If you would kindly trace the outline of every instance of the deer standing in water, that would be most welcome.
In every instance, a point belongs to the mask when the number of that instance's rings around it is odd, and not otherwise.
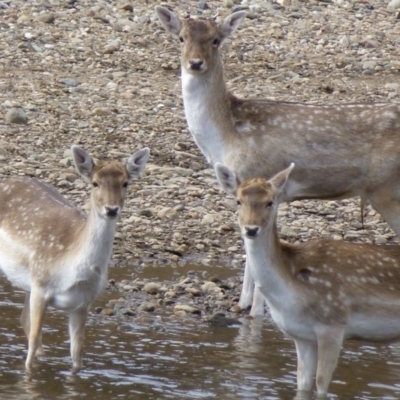
[[[381,342],[398,340],[400,336],[400,246],[392,245],[385,246],[349,243],[331,240],[315,240],[296,245],[280,241],[277,228],[277,216],[279,204],[286,198],[285,191],[288,186],[293,165],[274,176],[268,181],[263,178],[249,179],[239,184],[235,173],[227,167],[217,163],[215,167],[218,181],[225,191],[235,195],[239,204],[238,219],[246,250],[250,271],[259,290],[265,298],[273,320],[284,333],[295,341],[298,361],[297,374],[297,384],[300,394],[310,394],[315,374],[318,396],[326,396],[333,372],[336,366],[343,341],[349,339],[358,339]]]
[[[116,161],[100,162],[96,165],[88,154],[77,146],[72,146],[73,161],[82,178],[91,183],[90,212],[88,217],[68,201],[51,186],[34,178],[20,177],[8,177],[0,180],[0,262],[0,269],[14,285],[27,292],[24,306],[21,316],[21,323],[28,339],[28,353],[25,365],[28,370],[32,367],[35,355],[42,355],[42,328],[45,311],[48,306],[67,311],[69,315],[70,350],[74,370],[80,370],[82,363],[82,357],[84,330],[90,304],[107,283],[107,271],[112,249],[117,220],[121,212],[129,183],[143,170],[149,155],[149,149],[145,148],[135,153],[124,163]]]
[[[218,23],[211,19],[182,19],[166,8],[157,5],[156,12],[166,30],[179,38],[181,45],[181,78],[184,109],[189,129],[196,143],[210,164],[222,163],[234,171],[239,181],[256,176],[269,178],[294,161],[297,168],[290,174],[282,200],[287,201],[306,199],[339,199],[361,196],[364,205],[367,200],[380,214],[400,237],[400,104],[387,103],[316,105],[256,99],[240,99],[229,91],[225,82],[220,50],[222,42],[237,29],[247,14],[242,11],[233,13]],[[246,310],[253,302],[253,281],[246,261],[244,280],[239,306]],[[251,315],[263,315],[263,299],[256,290]]]

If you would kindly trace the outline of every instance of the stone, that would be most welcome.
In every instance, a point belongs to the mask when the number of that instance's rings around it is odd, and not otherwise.
[[[213,326],[226,327],[233,325],[241,325],[242,323],[236,319],[232,318],[227,318],[225,314],[223,313],[216,313],[206,320],[206,321]]]
[[[79,84],[79,82],[73,79],[69,78],[63,78],[58,81],[61,83],[63,83],[68,86],[73,87],[77,87]]]
[[[197,308],[184,304],[178,304],[174,306],[174,311],[183,311],[186,313],[201,315],[201,311]]]
[[[107,316],[111,316],[115,315],[115,313],[113,309],[107,308],[105,308],[101,310],[101,314]]]
[[[147,312],[154,312],[155,310],[155,305],[151,303],[149,303],[145,302],[147,303],[142,303],[139,308],[140,308],[140,310]]]
[[[106,54],[111,54],[119,50],[121,46],[121,42],[119,40],[115,40],[107,44],[104,48],[103,53]]]
[[[157,283],[153,282],[148,282],[150,283],[145,284],[143,288],[143,290],[150,294],[156,294],[160,291],[161,285]]]
[[[45,23],[50,24],[54,23],[55,19],[55,15],[52,13],[47,12],[40,14],[38,17],[39,20]]]
[[[23,109],[21,108],[10,108],[5,115],[5,122],[8,124],[26,124],[28,123],[28,119]]]

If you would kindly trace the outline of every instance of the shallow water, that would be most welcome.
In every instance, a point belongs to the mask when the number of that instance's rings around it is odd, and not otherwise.
[[[0,334],[0,398],[9,400],[40,399],[109,399],[130,398],[135,400],[180,399],[288,399],[294,398],[296,359],[293,342],[287,339],[267,320],[257,320],[241,319],[243,325],[226,328],[209,326],[199,319],[175,319],[154,317],[150,320],[103,318],[92,315],[87,327],[85,345],[84,368],[78,375],[71,374],[68,352],[67,321],[65,314],[52,310],[47,313],[43,340],[47,354],[38,361],[33,378],[28,381],[23,366],[26,355],[26,340],[19,324],[19,316],[24,297],[23,293],[16,291],[1,277],[0,286],[0,311],[1,315]],[[381,345],[366,343],[347,342],[330,387],[331,397],[343,399],[400,399],[400,348],[399,344]],[[97,303],[102,304],[111,298],[118,298],[119,294],[105,292]],[[164,269],[157,269],[154,273],[162,275]],[[145,269],[141,275],[145,276],[150,272]],[[116,268],[111,275],[120,274]],[[174,273],[184,272],[177,269]]]

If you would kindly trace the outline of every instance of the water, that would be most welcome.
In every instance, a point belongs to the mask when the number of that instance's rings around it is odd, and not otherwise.
[[[24,298],[23,294],[12,287],[2,278],[0,285],[0,311],[1,315],[0,334],[0,398],[8,400],[41,399],[115,399],[126,398],[138,400],[183,399],[290,399],[294,397],[296,382],[296,358],[293,341],[287,339],[267,320],[242,319],[242,325],[227,328],[209,326],[199,319],[174,319],[154,316],[151,320],[103,318],[92,314],[88,324],[85,339],[84,369],[77,375],[71,374],[68,344],[67,319],[64,313],[50,309],[46,315],[43,340],[47,354],[36,363],[34,376],[29,379],[24,372],[24,362],[26,355],[26,340],[18,320]],[[347,342],[330,387],[331,398],[346,399],[400,399],[400,347],[396,344],[379,345],[363,342]],[[120,295],[105,292],[97,303],[102,304],[109,299]]]

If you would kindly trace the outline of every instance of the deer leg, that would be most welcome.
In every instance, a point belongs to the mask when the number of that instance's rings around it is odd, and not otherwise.
[[[399,238],[400,236],[400,198],[393,193],[389,191],[380,191],[369,198],[370,203],[374,209],[380,213],[383,218],[390,226],[394,231]]]
[[[27,316],[27,310],[23,311],[25,328],[28,332],[28,353],[25,365],[27,369],[30,369],[32,366],[34,358],[37,352],[41,345],[42,326],[43,326],[44,317],[47,306],[47,302],[43,297],[39,289],[33,288],[29,296],[27,294],[28,300],[29,319],[28,323],[26,322],[28,318]],[[26,299],[24,308],[26,307],[27,301]],[[21,319],[22,321],[22,314]]]
[[[29,341],[30,323],[30,292],[26,293],[24,305],[21,313],[20,320],[22,326],[26,336]],[[36,356],[39,356],[44,355],[44,351],[42,345],[42,332],[40,332],[40,343],[38,348],[36,352]]]
[[[253,301],[254,281],[251,275],[247,258],[246,261],[244,275],[242,289],[239,302],[238,304],[241,309],[245,310],[251,306]]]
[[[339,327],[327,326],[321,329],[317,334],[318,346],[318,363],[316,375],[316,382],[318,398],[322,399],[326,398],[330,382],[334,371],[336,367],[342,346],[344,333],[344,328],[340,326]]]
[[[307,340],[299,339],[295,339],[296,350],[297,354],[297,394],[296,398],[309,398],[311,394],[312,387],[315,374],[317,369],[318,351],[318,347],[317,342]]]
[[[78,371],[82,368],[83,345],[85,328],[88,312],[89,307],[84,307],[71,311],[69,315],[69,323],[70,345],[70,349],[73,366],[73,371]]]
[[[253,318],[254,317],[264,316],[264,313],[265,299],[257,285],[255,285],[254,288],[253,300],[250,314]]]

